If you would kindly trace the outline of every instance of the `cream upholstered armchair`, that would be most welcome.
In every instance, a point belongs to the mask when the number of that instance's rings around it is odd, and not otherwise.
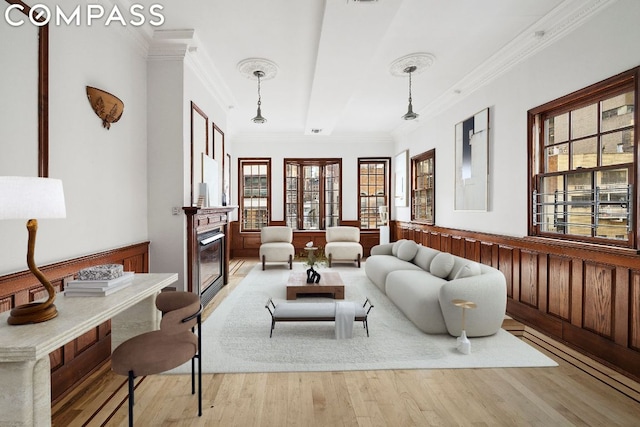
[[[358,227],[342,226],[336,226],[334,227],[328,227],[326,231],[326,238],[325,255],[328,259],[329,267],[336,261],[351,262],[356,262],[359,269],[361,265],[361,259],[363,255],[363,248],[360,242],[360,230]]]
[[[292,268],[292,264],[295,251],[292,241],[293,237],[293,231],[291,227],[283,226],[266,226],[261,229],[261,245],[259,250],[259,254],[262,264],[262,270],[265,270],[265,262],[288,262],[290,270]]]

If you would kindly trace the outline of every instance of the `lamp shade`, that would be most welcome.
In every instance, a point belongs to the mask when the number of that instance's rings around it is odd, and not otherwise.
[[[0,176],[0,219],[27,219],[60,218],[66,217],[66,212],[62,181],[58,179],[33,177]]]

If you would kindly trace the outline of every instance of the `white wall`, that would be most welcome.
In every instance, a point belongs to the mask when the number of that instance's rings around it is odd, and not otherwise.
[[[213,131],[212,127],[214,123],[225,133],[225,151],[230,152],[231,148],[231,144],[229,139],[226,134],[227,124],[227,109],[221,106],[207,85],[202,80],[199,64],[193,60],[193,56],[200,54],[196,51],[194,54],[190,52],[185,62],[184,95],[184,119],[186,124],[183,130],[184,140],[188,143],[185,148],[189,150],[190,144],[190,124],[191,102],[194,102],[204,113],[208,119],[208,133],[209,141],[213,143]],[[219,189],[221,190],[222,186],[222,174],[223,156],[221,144],[217,140],[214,148],[214,152],[209,155],[214,158],[218,164]],[[221,203],[221,191],[218,192],[219,199],[210,203],[211,206],[219,206]],[[199,160],[201,153],[193,153]]]
[[[422,119],[420,127],[408,135],[398,137],[395,152],[409,149],[410,157],[436,147],[436,224],[440,226],[507,235],[522,236],[527,234],[527,113],[530,109],[627,70],[640,65],[640,50],[635,46],[640,39],[640,27],[636,19],[640,16],[640,2],[633,0],[620,0],[559,41],[527,60],[486,86],[464,98],[457,104],[436,116]],[[489,207],[487,212],[468,212],[454,211],[454,125],[486,107],[490,108]],[[398,208],[394,214],[394,219],[410,221],[410,208]]]
[[[118,25],[108,27],[98,24],[91,26],[50,26],[49,137],[49,176],[62,179],[66,198],[67,219],[40,220],[35,257],[39,265],[45,264],[147,240],[147,196],[146,62],[142,53],[127,32]],[[26,269],[26,221],[11,220],[0,222],[0,274]],[[85,89],[88,84],[115,94],[124,102],[125,108],[121,119],[108,130],[104,128],[88,102]],[[21,134],[0,141],[2,151],[15,144],[37,144],[30,132],[26,142]],[[4,94],[0,95],[4,103],[10,102],[16,109],[31,105],[22,97]],[[21,79],[14,74],[8,75],[5,67],[0,67],[0,79]],[[72,10],[77,3],[70,0],[61,0],[55,3]],[[0,115],[0,127],[4,127],[8,118]],[[24,175],[37,175],[37,171],[25,171]],[[23,83],[37,85],[31,78]],[[7,25],[3,19],[1,25]]]
[[[181,207],[185,205],[185,187],[189,183],[184,174],[183,163],[189,161],[184,159],[183,122],[182,110],[183,102],[183,84],[184,68],[182,60],[161,60],[148,62],[147,83],[149,99],[148,108],[148,180],[149,184],[148,193],[149,207],[148,214],[150,247],[149,254],[150,272],[178,272],[180,287],[184,276],[184,252],[186,248],[184,214]],[[177,215],[173,215],[172,207],[180,207]],[[178,82],[175,84],[167,84],[167,82]]]
[[[178,289],[186,289],[185,280],[187,267],[186,258],[186,219],[182,207],[191,205],[191,100],[209,117],[209,138],[212,138],[211,121],[215,122],[221,129],[225,130],[227,117],[225,110],[216,102],[215,98],[202,80],[202,74],[196,71],[188,53],[184,58],[169,57],[150,60],[148,67],[148,80],[149,102],[148,114],[149,144],[148,156],[149,162],[149,212],[150,272],[177,272],[179,276],[178,281],[175,285]],[[178,209],[178,215],[173,214],[174,207]],[[194,153],[199,159],[200,153]]]
[[[393,140],[389,137],[377,135],[368,135],[364,133],[360,135],[340,136],[300,135],[275,135],[269,134],[254,136],[246,136],[240,135],[233,138],[233,160],[234,167],[232,171],[233,189],[235,195],[234,200],[238,198],[237,165],[238,158],[249,158],[262,157],[271,158],[271,189],[272,193],[271,208],[271,220],[278,221],[284,220],[284,158],[342,158],[342,183],[343,193],[342,220],[357,220],[358,176],[358,169],[357,158],[362,157],[393,157]]]

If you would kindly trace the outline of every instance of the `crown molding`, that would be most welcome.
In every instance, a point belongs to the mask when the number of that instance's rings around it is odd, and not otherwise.
[[[158,29],[154,31],[147,57],[148,61],[181,61],[192,70],[217,102],[225,109],[232,105],[236,102],[230,90],[221,77],[218,70],[209,56],[204,49],[198,49],[202,44],[194,29],[185,29],[163,30]]]
[[[166,60],[184,60],[189,50],[198,49],[194,39],[195,30],[191,29],[180,29],[176,30],[154,30],[148,52],[147,58],[149,61]]]
[[[586,23],[590,19],[618,0],[565,0],[550,12],[532,25],[456,83],[442,95],[417,112],[423,119],[434,116],[451,107],[472,93],[495,80],[516,66],[559,40]],[[415,130],[419,125],[419,120],[409,122],[402,122],[392,133],[395,137]]]
[[[192,69],[213,97],[220,105],[225,110],[233,107],[237,102],[232,92],[227,84],[226,84],[214,62],[205,49],[196,49],[189,49],[186,60],[186,64]],[[196,33],[194,40],[197,46],[202,45]]]

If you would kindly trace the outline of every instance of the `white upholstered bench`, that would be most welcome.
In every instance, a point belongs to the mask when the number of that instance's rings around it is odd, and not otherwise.
[[[270,336],[271,338],[276,322],[324,321],[336,321],[336,302],[281,302],[276,305],[270,297],[265,306],[268,310],[272,318]],[[368,336],[369,336],[367,316],[373,306],[367,297],[362,306],[355,304],[355,312],[354,321],[358,322],[362,322]]]

